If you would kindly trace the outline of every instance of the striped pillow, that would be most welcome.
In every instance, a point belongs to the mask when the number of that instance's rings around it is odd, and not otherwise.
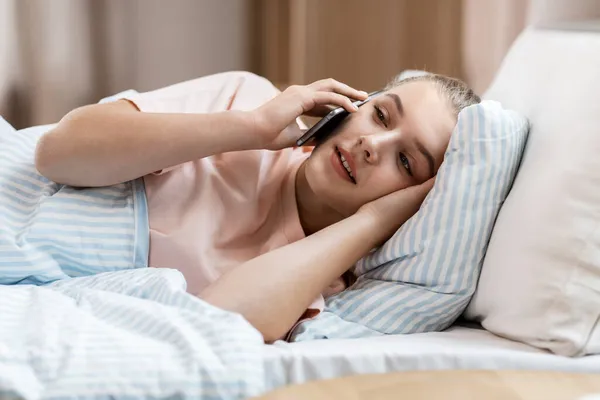
[[[474,293],[489,238],[498,212],[509,191],[517,171],[527,136],[529,124],[525,118],[512,111],[504,110],[499,103],[490,100],[466,108],[460,113],[434,187],[417,214],[403,225],[385,245],[358,262],[354,271],[359,278],[351,288],[327,300],[325,310],[317,318],[303,323],[292,334],[292,340],[359,337],[373,335],[411,333],[443,330],[451,325],[466,307]]]

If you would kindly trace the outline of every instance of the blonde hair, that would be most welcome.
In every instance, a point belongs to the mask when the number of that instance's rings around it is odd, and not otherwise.
[[[434,83],[437,87],[442,95],[447,98],[457,115],[463,109],[471,105],[481,103],[480,97],[462,80],[438,74],[423,73],[421,74],[405,77],[402,74],[394,78],[383,90],[388,90],[403,84],[420,81],[426,81]]]

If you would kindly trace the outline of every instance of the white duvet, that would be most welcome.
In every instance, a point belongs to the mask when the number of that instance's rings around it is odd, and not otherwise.
[[[265,388],[262,335],[240,316],[216,308],[186,293],[184,277],[177,271],[164,269],[138,269],[66,280],[42,287],[26,285],[0,286],[0,398],[44,399],[48,398],[77,399],[117,399],[160,398],[231,399],[244,398],[262,393]]]

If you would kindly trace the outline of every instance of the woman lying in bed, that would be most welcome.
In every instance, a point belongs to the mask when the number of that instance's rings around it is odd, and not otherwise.
[[[322,308],[322,297],[342,290],[346,286],[341,277],[355,262],[392,235],[417,210],[433,184],[433,178],[440,165],[460,109],[480,101],[461,81],[437,75],[428,75],[391,83],[385,92],[356,110],[350,99],[365,99],[367,94],[329,78],[306,86],[292,86],[280,94],[267,80],[248,73],[235,72],[213,75],[144,94],[134,94],[110,103],[86,106],[72,111],[38,141],[35,164],[40,173],[54,182],[81,187],[109,186],[143,177],[147,202],[150,244],[148,266],[180,269],[188,283],[188,291],[217,306],[240,313],[270,341],[280,338],[309,310]],[[302,115],[323,116],[331,106],[342,106],[351,113],[333,135],[316,147],[312,154],[293,147],[301,132],[296,119]]]

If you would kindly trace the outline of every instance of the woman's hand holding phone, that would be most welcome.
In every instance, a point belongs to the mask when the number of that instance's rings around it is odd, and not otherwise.
[[[351,113],[357,111],[357,107],[353,104],[353,100],[365,100],[368,96],[367,92],[360,91],[333,79],[324,79],[305,86],[291,86],[280,94],[251,113],[254,129],[254,134],[259,140],[258,147],[270,150],[277,150],[296,145],[295,141],[303,134],[296,122],[296,118],[302,115],[322,117],[329,113],[333,107],[342,107]]]

